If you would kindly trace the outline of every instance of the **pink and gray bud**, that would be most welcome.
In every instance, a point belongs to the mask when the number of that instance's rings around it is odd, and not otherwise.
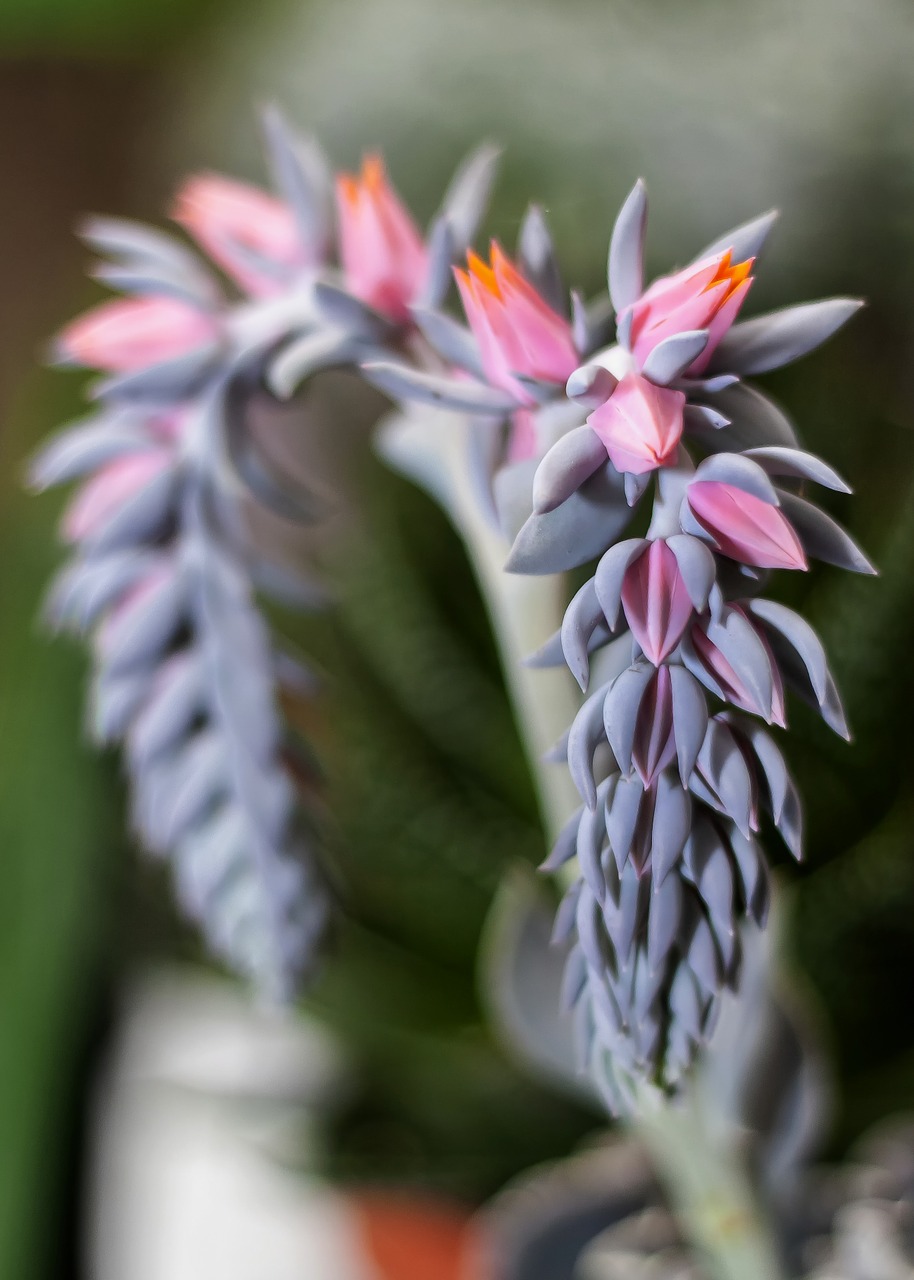
[[[64,329],[57,339],[57,349],[63,359],[86,367],[112,372],[132,372],[183,355],[212,341],[218,336],[218,327],[213,317],[194,307],[172,298],[158,296],[117,300],[104,303],[79,317]]]
[[[747,565],[761,568],[808,569],[806,555],[794,529],[777,505],[731,484],[719,481],[697,480],[689,485],[685,501],[691,514],[722,554]]]
[[[67,542],[76,543],[92,538],[123,508],[124,504],[147,488],[157,477],[165,475],[173,465],[173,453],[165,449],[146,448],[111,461],[92,475],[82,486],[66,508],[61,525],[62,534]]]
[[[676,556],[664,540],[659,539],[652,542],[642,555],[629,566],[622,581],[621,598],[625,615],[632,632],[648,659],[658,666],[677,646],[693,614],[693,604],[681,572]]]
[[[336,186],[341,260],[346,285],[351,293],[397,323],[407,322],[410,317],[409,307],[418,295],[427,271],[427,253],[422,237],[411,216],[388,181],[380,156],[372,155],[365,158],[359,175],[342,174],[338,177]]]
[[[636,720],[632,756],[632,762],[644,786],[651,787],[662,770],[676,759],[676,743],[674,731],[670,669],[663,664],[653,674],[643,695]]]
[[[636,372],[627,373],[606,401],[589,415],[587,422],[603,443],[611,460],[619,472],[642,475],[675,461],[684,426],[685,395],[680,391],[657,386]]]
[[[686,371],[694,376],[704,371],[713,352],[736,318],[752,283],[751,271],[754,259],[734,263],[729,249],[692,266],[655,281],[619,319],[629,324],[629,346],[640,369],[651,353],[661,342],[682,333],[707,329],[709,337],[703,350]]]
[[[518,377],[564,385],[580,362],[574,344],[570,322],[550,307],[503,252],[497,243],[493,242],[488,264],[471,251],[468,255],[468,267],[454,272],[468,322],[478,344],[485,375],[493,385],[514,395],[521,405],[532,405],[536,400]]]
[[[764,631],[739,606],[725,606],[719,619],[705,619],[691,630],[684,655],[690,668],[712,692],[734,706],[756,715],[770,724],[786,727],[784,687],[780,671]]]
[[[289,275],[307,265],[307,255],[291,211],[282,201],[255,187],[217,174],[206,174],[190,178],[178,191],[171,215],[243,290],[255,297],[268,296],[286,287]]]

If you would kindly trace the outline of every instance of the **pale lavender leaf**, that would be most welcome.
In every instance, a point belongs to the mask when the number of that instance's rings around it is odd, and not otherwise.
[[[539,514],[550,512],[570,497],[607,459],[606,448],[594,431],[587,425],[581,425],[564,435],[546,452],[535,473],[533,487],[533,510]]]
[[[622,478],[608,461],[566,501],[553,511],[545,514],[533,513],[519,532],[505,566],[508,572],[534,574],[563,572],[583,564],[601,554],[616,540],[631,518],[631,511],[624,502]]]
[[[762,373],[789,363],[805,355],[826,341],[854,315],[863,304],[857,299],[835,298],[786,308],[734,325],[723,338],[712,356],[709,368],[712,372],[730,370],[746,375]]]
[[[799,497],[782,491],[780,495],[782,511],[793,526],[807,554],[817,559],[857,573],[875,575],[877,570],[850,536],[839,524],[819,508]]]
[[[771,476],[789,476],[811,480],[835,491],[847,494],[851,493],[851,489],[835,470],[819,458],[803,451],[787,447],[765,446],[746,450],[744,455],[756,461]]]
[[[566,310],[566,301],[560,272],[551,235],[542,208],[532,204],[525,215],[521,225],[518,243],[518,261],[524,276],[551,308],[559,314],[564,314]]]
[[[618,215],[612,233],[608,261],[608,281],[610,294],[615,311],[618,315],[638,300],[643,290],[643,267],[644,245],[647,221],[647,196],[644,182],[639,179],[625,201]]]
[[[678,379],[703,351],[707,345],[709,337],[709,330],[694,330],[681,332],[663,340],[651,350],[644,362],[641,371],[643,376],[658,385],[666,386]]]

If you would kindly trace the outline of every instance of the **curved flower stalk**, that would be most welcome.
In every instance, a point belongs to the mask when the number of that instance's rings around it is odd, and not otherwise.
[[[482,350],[474,335],[440,308],[454,277],[453,260],[465,254],[484,211],[498,152],[484,145],[460,166],[422,243],[415,223],[389,186],[380,159],[368,156],[359,175],[342,175],[337,181],[341,268],[339,280],[323,279],[314,292],[327,327],[365,324],[366,341],[336,348],[319,329],[279,344],[265,374],[269,386],[280,398],[288,395],[305,379],[329,363],[352,363],[366,380],[389,396],[399,407],[378,425],[378,448],[388,463],[425,489],[444,507],[465,543],[486,601],[534,768],[575,705],[564,681],[538,678],[540,698],[531,697],[521,658],[562,616],[561,584],[504,579],[505,521],[499,522],[492,489],[516,470],[525,474],[542,450],[533,437],[543,431],[549,443],[564,431],[569,408],[563,391],[565,374],[605,339],[605,314],[577,303],[573,324],[562,313],[561,290],[548,232],[539,210],[531,210],[521,229],[520,271],[496,248],[491,270],[474,257],[479,276],[487,275],[526,309],[533,330],[544,319],[560,349],[557,381],[542,381],[537,359],[549,350],[541,344],[523,378],[497,385],[486,383]],[[554,771],[541,770],[539,779],[544,821],[551,834],[559,831],[574,798],[569,782]],[[549,295],[558,311],[526,283],[533,275],[553,283]],[[559,420],[547,424],[550,400],[554,403]]]
[[[310,521],[317,511],[311,500],[274,469],[247,428],[246,404],[268,383],[282,396],[318,369],[367,361],[406,348],[418,332],[411,311],[437,304],[450,282],[451,261],[469,245],[487,198],[497,152],[481,147],[458,171],[425,240],[388,182],[380,159],[368,158],[359,177],[341,176],[333,183],[318,147],[292,134],[275,111],[265,113],[266,140],[277,196],[215,173],[191,177],[177,193],[171,214],[233,287],[231,297],[203,260],[183,243],[158,231],[115,219],[92,219],[84,236],[105,258],[93,274],[123,294],[70,324],[56,344],[59,360],[107,374],[94,388],[97,415],[53,439],[33,465],[35,488],[88,477],[64,517],[64,535],[75,553],[52,591],[48,610],[54,624],[94,634],[93,731],[98,740],[123,742],[132,785],[134,822],[147,847],[171,860],[182,905],[201,925],[215,950],[272,996],[286,998],[311,968],[328,917],[328,900],[287,765],[276,701],[276,684],[287,677],[306,690],[314,683],[305,669],[275,648],[253,601],[255,587],[307,608],[320,602],[321,592],[287,566],[261,562],[246,535],[243,506],[247,494],[285,518]]]
[[[438,346],[463,373],[435,384],[439,400],[466,410],[484,386],[503,394],[515,441],[523,429],[532,468],[532,510],[517,536],[507,568],[523,574],[550,573],[600,557],[596,570],[570,603],[561,629],[532,659],[533,666],[567,665],[586,692],[594,667],[596,684],[552,758],[565,760],[584,804],[566,825],[545,868],[554,871],[576,858],[579,871],[558,912],[557,937],[574,940],[566,974],[566,1000],[577,1009],[580,1050],[614,1112],[632,1109],[640,1080],[674,1091],[717,1022],[722,992],[739,984],[741,923],[765,926],[769,879],[758,830],[769,819],[797,858],[802,846],[801,804],[778,747],[763,725],[785,727],[787,688],[814,704],[836,732],[848,733],[820,641],[801,616],[761,596],[771,568],[805,570],[813,557],[862,573],[873,569],[843,529],[798,492],[810,482],[847,493],[847,486],[826,463],[802,451],[784,414],[742,379],[786,363],[813,349],[849,318],[860,304],[839,298],[736,323],[774,215],[767,215],[714,242],[689,268],[644,287],[642,263],[647,197],[639,182],[618,217],[609,254],[609,290],[617,318],[617,344],[597,351],[581,301],[564,317],[551,250],[538,217],[538,262],[522,259],[519,271],[495,244],[488,264],[471,254],[457,281],[471,333]],[[649,488],[654,498],[646,537],[619,539]],[[387,375],[390,390],[428,400],[418,376],[402,370]]]
[[[133,224],[96,219],[86,230],[90,243],[110,256],[95,274],[131,296],[105,303],[69,325],[57,342],[60,359],[107,374],[94,388],[95,414],[54,437],[33,463],[32,482],[39,489],[77,479],[83,481],[64,516],[63,535],[74,551],[51,591],[47,611],[53,625],[92,635],[94,668],[90,723],[96,741],[122,743],[131,786],[133,823],[147,848],[171,863],[181,908],[200,925],[214,951],[271,999],[286,1000],[313,969],[329,917],[329,896],[313,851],[312,823],[300,807],[277,706],[277,687],[291,680],[300,693],[314,688],[311,672],[274,645],[253,598],[257,587],[304,608],[319,605],[323,594],[299,572],[259,558],[245,532],[242,476],[257,497],[288,518],[314,518],[311,501],[272,471],[250,442],[244,415],[266,351],[287,331],[290,317],[308,314],[307,292],[328,250],[327,193],[316,152],[296,142],[272,119],[273,146],[285,165],[286,201],[218,177],[195,178],[179,192],[175,214],[247,296],[230,304],[204,263],[176,239]]]
[[[565,999],[576,1008],[580,1049],[614,1112],[633,1108],[639,1080],[674,1090],[718,1021],[722,992],[740,984],[740,925],[765,926],[769,876],[758,834],[769,819],[795,858],[803,853],[800,801],[776,742],[763,726],[786,726],[786,688],[815,705],[832,729],[848,736],[839,699],[820,641],[800,615],[762,596],[770,569],[805,570],[813,557],[862,573],[873,569],[843,529],[795,490],[809,481],[846,493],[848,488],[828,465],[801,450],[779,410],[741,380],[805,354],[847,320],[859,304],[843,300],[812,304],[734,325],[771,217],[741,227],[702,253],[695,265],[643,289],[641,264],[647,200],[639,183],[620,214],[609,254],[609,287],[617,313],[618,343],[570,377],[569,394],[590,398],[586,423],[560,440],[540,464],[533,492],[539,512],[562,507],[604,455],[623,476],[628,504],[637,505],[657,472],[647,536],[612,542],[566,612],[562,630],[538,660],[564,661],[586,691],[593,665],[600,669],[599,687],[586,699],[561,748],[583,801],[545,864],[553,870],[576,856],[580,869],[559,910],[556,935],[574,939],[566,973]],[[618,506],[589,517],[617,528]]]

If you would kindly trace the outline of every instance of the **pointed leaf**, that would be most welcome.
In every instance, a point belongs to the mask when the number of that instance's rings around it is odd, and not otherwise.
[[[518,246],[518,258],[524,276],[549,306],[561,316],[566,313],[566,301],[560,272],[551,235],[542,208],[537,205],[531,205],[521,224]]]
[[[485,213],[501,152],[499,148],[491,144],[484,144],[469,155],[461,164],[450,183],[442,203],[441,212],[450,225],[456,253],[461,255],[475,238],[480,223]]]
[[[643,259],[647,217],[647,196],[644,182],[639,179],[621,208],[612,232],[608,263],[608,278],[610,295],[617,315],[637,301],[643,291]]]
[[[662,341],[650,351],[641,369],[643,376],[658,385],[665,386],[678,379],[703,351],[707,345],[709,337],[709,330],[697,330],[678,333]]]
[[[567,500],[607,459],[606,448],[594,431],[587,425],[580,425],[562,436],[544,455],[535,474],[533,488],[533,510],[541,514],[550,512]]]
[[[505,567],[508,572],[534,574],[561,572],[585,563],[601,554],[616,540],[631,518],[631,512],[624,500],[623,480],[608,461],[568,499],[553,511],[545,514],[532,513],[518,534]]]
[[[699,262],[731,249],[731,259],[734,264],[758,257],[778,216],[778,210],[770,210],[764,214],[738,226],[716,239],[696,256],[695,261]]]
[[[806,552],[814,558],[860,574],[875,575],[877,570],[850,536],[839,524],[819,508],[795,495],[780,492],[782,510],[794,528]]]
[[[486,381],[477,343],[470,330],[442,312],[415,306],[410,310],[418,328],[438,354],[449,363],[472,373],[481,381]]]
[[[504,392],[473,382],[426,373],[404,364],[370,361],[362,366],[363,375],[369,383],[396,400],[414,401],[460,412],[503,415],[519,407],[516,399]]]
[[[828,339],[852,317],[863,304],[859,300],[836,298],[783,309],[733,326],[723,338],[710,359],[711,372],[732,370],[744,375],[758,374],[787,364],[809,353]]]

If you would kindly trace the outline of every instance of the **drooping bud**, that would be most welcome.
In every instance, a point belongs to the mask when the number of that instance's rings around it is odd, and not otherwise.
[[[468,255],[468,270],[455,269],[455,276],[469,324],[478,342],[484,371],[492,384],[515,395],[521,404],[534,404],[533,397],[515,375],[563,385],[580,363],[575,350],[570,323],[550,307],[522,275],[497,244],[493,241],[488,264],[471,251]]]
[[[676,744],[674,730],[672,694],[669,668],[664,665],[658,668],[647,687],[642,699],[635,728],[632,761],[645,787],[651,787],[660,771],[676,759]]]
[[[723,554],[743,563],[762,568],[807,569],[807,559],[795,531],[778,507],[736,486],[724,482],[698,480],[689,485],[685,501],[696,521],[710,536]]]
[[[716,694],[733,705],[763,718],[768,723],[786,727],[783,683],[777,663],[764,633],[737,606],[725,609],[720,621],[710,619],[691,630],[686,657],[691,670]]]
[[[340,254],[347,287],[357,297],[397,322],[409,319],[409,304],[418,294],[426,273],[427,255],[421,234],[408,211],[388,181],[382,159],[375,154],[365,158],[359,175],[340,174],[336,187],[340,241]]]
[[[708,329],[709,336],[702,352],[689,367],[688,372],[694,375],[704,371],[714,350],[734,321],[752,284],[751,270],[754,259],[734,263],[729,249],[692,266],[654,282],[620,319],[620,328],[628,329],[630,348],[640,369],[651,352],[662,342],[681,333]]]
[[[69,542],[78,542],[91,537],[135,495],[172,466],[173,459],[165,449],[143,449],[109,463],[91,476],[79,490],[66,509],[61,526],[63,537]]]
[[[674,461],[683,431],[685,396],[682,392],[656,386],[635,372],[630,372],[621,380],[609,399],[587,418],[588,423],[603,442],[611,460],[618,471],[635,475],[641,475]]]
[[[216,322],[205,313],[183,302],[163,296],[114,300],[104,303],[79,317],[64,329],[56,343],[62,358],[87,367],[112,372],[131,372],[180,356],[213,340],[217,334]]]
[[[217,174],[192,176],[177,192],[172,215],[223,270],[247,292],[257,297],[270,295],[282,288],[289,273],[306,264],[306,254],[292,212],[282,201],[255,187]]]
[[[645,552],[626,569],[622,585],[622,603],[629,626],[645,654],[654,665],[659,665],[678,644],[693,613],[693,606],[675,555],[663,539],[652,542]]]

